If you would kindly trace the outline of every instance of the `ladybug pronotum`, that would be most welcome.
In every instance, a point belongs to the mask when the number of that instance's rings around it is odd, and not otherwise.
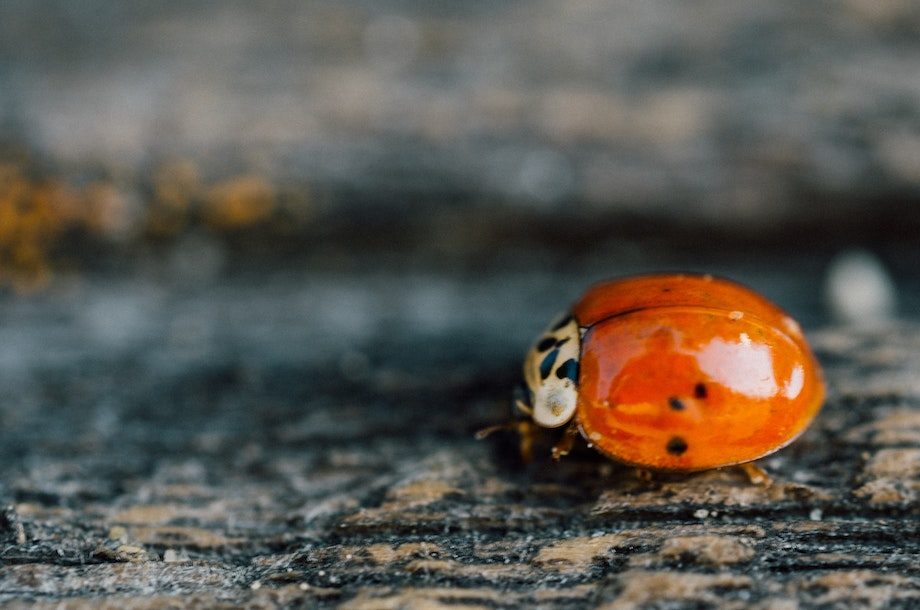
[[[777,306],[740,284],[706,275],[651,275],[610,281],[591,287],[571,309],[541,334],[527,355],[523,366],[524,382],[515,408],[524,419],[515,426],[522,434],[522,453],[529,451],[530,436],[536,428],[568,428],[552,452],[556,458],[567,453],[577,432],[590,446],[614,460],[645,470],[688,472],[748,463],[779,450],[801,434],[818,412],[824,397],[823,375],[797,323]],[[756,481],[758,469],[749,464],[748,474]]]

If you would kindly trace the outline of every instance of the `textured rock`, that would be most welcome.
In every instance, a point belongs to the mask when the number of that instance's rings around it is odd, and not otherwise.
[[[439,318],[403,304],[412,283],[369,282],[361,289],[306,275],[299,283],[228,283],[219,290],[144,293],[142,284],[88,284],[0,302],[0,380],[0,446],[3,501],[9,506],[0,521],[0,602],[11,607],[134,608],[222,607],[469,608],[598,606],[609,608],[692,607],[773,609],[847,607],[906,608],[920,605],[920,513],[917,502],[920,326],[907,322],[855,330],[833,327],[810,334],[826,368],[830,398],[812,428],[795,444],[762,462],[774,479],[772,486],[753,486],[735,469],[644,480],[582,448],[557,464],[542,456],[526,467],[518,462],[512,435],[476,442],[471,433],[506,416],[508,389],[515,381],[518,353],[544,312],[485,307],[483,303],[525,301],[515,281],[442,282],[438,288],[459,297]],[[388,306],[367,311],[360,335],[320,303],[346,303],[357,312],[363,299]],[[105,334],[86,307],[102,307],[113,324]],[[344,302],[322,296],[348,294]]]

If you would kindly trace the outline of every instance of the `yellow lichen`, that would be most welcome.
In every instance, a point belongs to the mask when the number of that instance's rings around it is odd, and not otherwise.
[[[48,253],[50,245],[61,230],[60,217],[54,212],[54,202],[61,188],[53,183],[32,183],[16,165],[1,165],[0,170],[0,284],[8,283],[20,290],[30,290],[41,286],[47,282],[50,272]]]
[[[219,183],[211,187],[206,193],[202,209],[202,216],[206,224],[218,229],[238,229],[259,223],[269,218],[274,211],[275,201],[275,189],[265,178],[255,175],[237,177]]]

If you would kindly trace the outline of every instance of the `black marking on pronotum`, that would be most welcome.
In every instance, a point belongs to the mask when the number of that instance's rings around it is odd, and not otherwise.
[[[536,348],[538,352],[543,352],[547,350],[556,345],[556,337],[546,337],[539,342]]]
[[[562,364],[556,371],[556,376],[560,379],[568,378],[577,384],[578,376],[578,362],[574,359],[569,359]]]
[[[549,375],[556,360],[558,355],[558,350],[554,349],[543,359],[540,365],[540,371],[541,379],[545,380]]]
[[[698,399],[705,399],[707,396],[707,389],[704,383],[700,382],[694,386],[694,396]]]
[[[668,442],[666,448],[667,452],[678,457],[687,451],[688,447],[686,442],[683,438],[674,436]]]
[[[567,342],[569,341],[569,337],[566,337],[556,342],[556,347],[559,347],[563,345]]]
[[[684,410],[685,406],[683,402],[678,398],[673,396],[668,399],[668,403],[670,408],[676,411],[680,411]]]
[[[572,316],[568,316],[564,318],[553,327],[552,330],[558,330],[567,325],[573,319]]]

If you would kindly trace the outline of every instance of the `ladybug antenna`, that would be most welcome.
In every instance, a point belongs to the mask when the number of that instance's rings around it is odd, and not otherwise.
[[[520,413],[529,417],[533,417],[533,408],[532,406],[530,392],[523,380],[520,384],[515,387],[512,400],[514,408]]]

